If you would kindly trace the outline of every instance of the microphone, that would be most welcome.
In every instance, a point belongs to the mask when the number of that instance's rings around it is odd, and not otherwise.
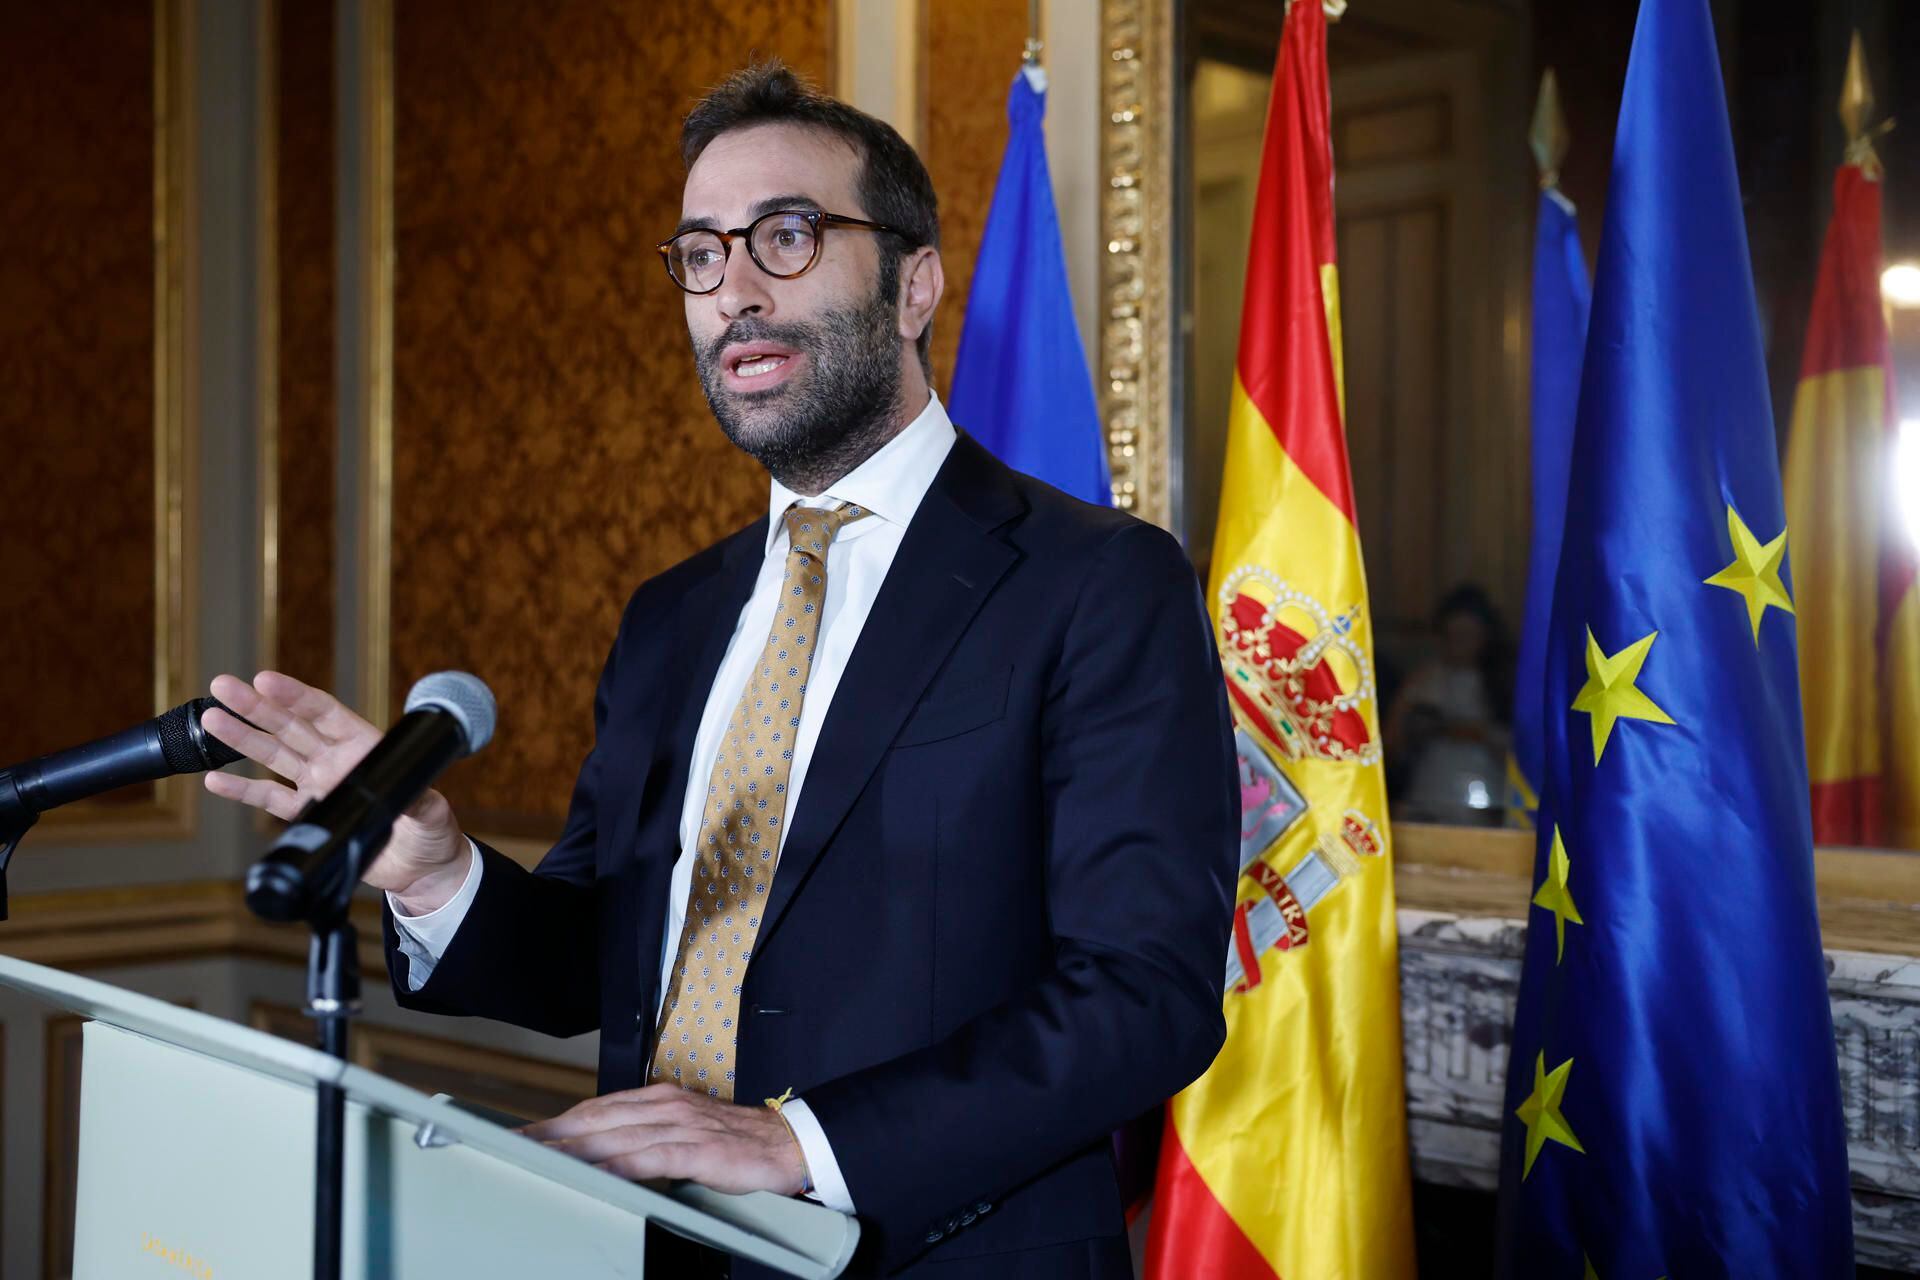
[[[331,793],[308,803],[267,853],[248,870],[245,898],[250,910],[269,921],[325,923],[331,914],[341,911],[368,863],[388,841],[393,824],[452,763],[484,747],[493,734],[497,713],[493,695],[482,681],[466,672],[450,671],[424,676],[409,692],[403,716]]]
[[[48,810],[128,785],[154,781],[177,774],[197,773],[220,768],[239,759],[240,753],[209,734],[202,728],[201,717],[211,707],[229,710],[210,697],[200,697],[176,707],[143,724],[73,748],[51,753],[0,771],[0,794],[19,815],[29,820]]]

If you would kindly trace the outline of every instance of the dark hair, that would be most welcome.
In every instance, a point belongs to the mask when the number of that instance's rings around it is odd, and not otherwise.
[[[907,253],[924,246],[939,247],[938,203],[929,174],[919,156],[888,123],[823,93],[777,58],[754,63],[728,77],[697,102],[682,123],[681,147],[684,164],[690,170],[707,146],[724,133],[762,124],[784,123],[825,131],[847,142],[864,161],[857,185],[866,218],[896,228],[900,236],[879,236],[882,293],[890,295],[897,290],[899,265]],[[918,337],[918,354],[930,378],[931,318]]]
[[[1511,718],[1514,680],[1514,659],[1510,637],[1503,618],[1489,593],[1477,583],[1464,582],[1457,585],[1442,598],[1433,615],[1434,629],[1443,631],[1447,621],[1455,615],[1464,615],[1480,621],[1484,632],[1484,641],[1477,665],[1490,701],[1493,719],[1506,724]]]

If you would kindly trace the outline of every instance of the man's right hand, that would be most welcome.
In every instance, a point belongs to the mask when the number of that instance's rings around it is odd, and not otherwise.
[[[276,773],[289,784],[219,772],[205,774],[206,790],[290,821],[308,802],[326,795],[347,776],[384,734],[333,696],[281,673],[260,672],[251,684],[224,673],[212,681],[211,694],[250,726],[214,707],[203,714],[202,725],[213,736]],[[448,801],[436,790],[429,789],[394,825],[389,843],[364,872],[365,882],[394,894],[406,915],[423,915],[449,902],[466,878],[472,854]]]

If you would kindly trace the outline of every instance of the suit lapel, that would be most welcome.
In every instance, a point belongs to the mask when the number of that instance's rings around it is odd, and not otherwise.
[[[762,948],[924,691],[999,580],[1021,555],[993,531],[1025,508],[1001,463],[962,433],[912,520],[853,649],[816,743],[783,846],[756,945]]]
[[[764,555],[767,521],[764,517],[736,535],[725,548],[718,571],[689,590],[679,611],[675,652],[668,668],[669,687],[679,690],[666,701],[669,716],[660,739],[672,763],[668,784],[661,793],[671,814],[672,830],[677,831],[700,720],[729,642],[749,597]]]

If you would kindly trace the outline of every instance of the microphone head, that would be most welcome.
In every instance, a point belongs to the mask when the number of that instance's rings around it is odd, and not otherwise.
[[[168,774],[196,773],[220,766],[208,761],[207,754],[198,738],[200,714],[214,702],[205,697],[169,709],[153,722],[157,731]],[[230,750],[213,738],[212,744],[224,752]],[[220,763],[228,763],[240,753],[230,752],[230,758]]]
[[[470,755],[477,752],[489,742],[494,732],[497,716],[496,700],[484,682],[469,673],[458,671],[442,671],[425,676],[413,685],[406,699],[404,710],[409,713],[422,709],[441,710],[453,716],[460,724],[466,743],[466,753]]]
[[[181,719],[187,749],[192,752],[192,763],[178,768],[179,772],[195,772],[220,769],[242,758],[242,754],[205,730],[201,722],[206,711],[217,708],[250,727],[258,728],[213,697],[199,697],[171,711],[161,721],[163,743],[167,733],[167,721],[178,715]],[[173,756],[169,749],[169,764],[173,764]]]

